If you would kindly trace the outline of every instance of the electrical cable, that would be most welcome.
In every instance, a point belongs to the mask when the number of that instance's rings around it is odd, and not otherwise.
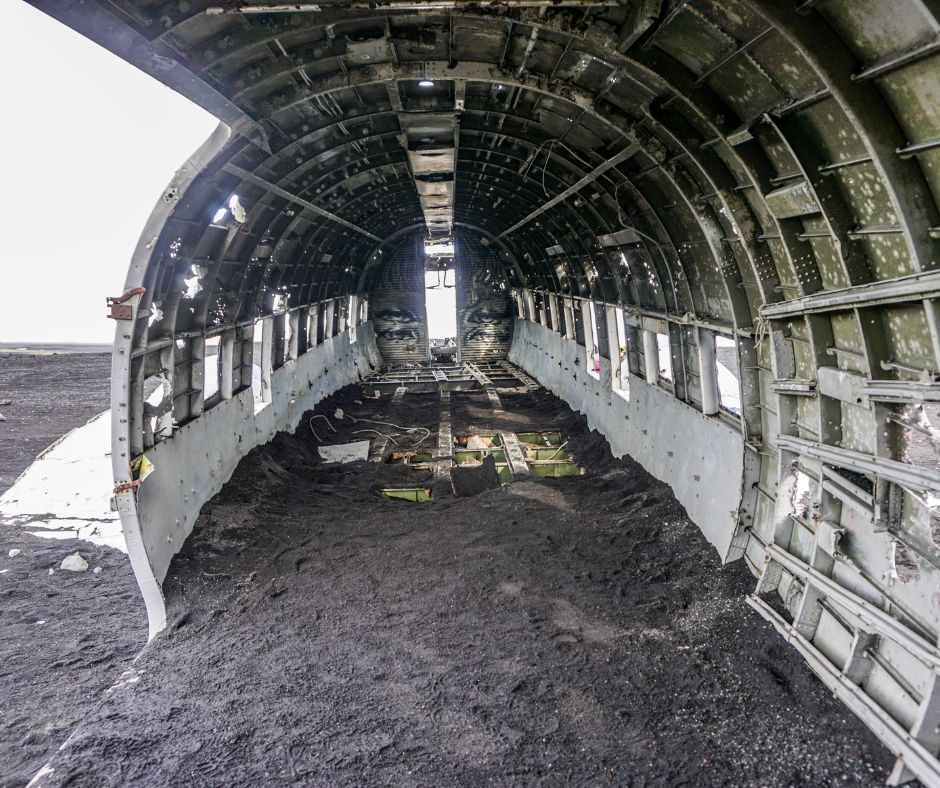
[[[581,162],[579,155],[575,152],[559,138],[553,138],[540,143],[528,164],[521,173],[523,179],[527,178],[529,172],[535,164],[543,148],[547,146],[546,157],[542,164],[542,171],[541,184],[546,198],[551,197],[547,191],[546,178],[546,170],[553,151],[553,146],[557,144],[571,155],[572,159],[576,162]]]
[[[427,428],[415,426],[416,427],[405,427],[390,423],[366,419],[359,419],[358,421],[392,427],[399,430],[408,435],[413,435],[415,432],[422,431],[426,433],[422,438],[412,443],[412,447],[418,446],[430,437],[431,431]]]
[[[398,448],[399,444],[395,439],[390,436],[373,429],[362,429],[353,431],[349,434],[368,433],[373,433],[390,441]]]
[[[418,426],[407,427],[386,422],[361,418],[356,418],[343,412],[342,418],[351,420],[354,423],[362,422],[375,424],[383,426],[388,426],[400,430],[406,434],[411,435],[418,431],[422,431],[426,433],[421,439],[414,442],[411,447],[419,445],[429,438],[431,434],[430,430],[426,428]]]
[[[545,459],[546,461],[551,460],[567,445],[568,441],[565,441],[557,448],[554,453]]]
[[[546,150],[546,154],[542,169],[542,184],[543,192],[546,198],[550,198],[547,191],[546,180],[546,176],[547,166],[550,161],[552,153],[552,145],[559,140],[554,139],[550,141]]]
[[[416,430],[422,430],[426,433],[424,437],[412,443],[412,448],[416,447],[422,443],[430,437],[431,433],[429,429],[421,427],[417,427],[409,431],[409,433]]]
[[[337,431],[333,426],[329,420],[325,415],[315,414],[311,416],[310,421],[317,418],[323,419],[328,425],[332,432],[336,433]]]
[[[313,414],[308,421],[308,425],[313,435],[318,443],[323,443],[322,439],[314,429],[313,424],[314,419],[319,418],[325,420],[330,429],[336,434],[337,431],[326,416],[319,414]]]

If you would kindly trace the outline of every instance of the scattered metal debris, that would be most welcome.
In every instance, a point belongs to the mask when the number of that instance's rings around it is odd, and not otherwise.
[[[320,456],[325,462],[334,463],[345,463],[368,460],[370,441],[364,440],[344,444],[330,445],[322,445],[318,447],[318,452]]]

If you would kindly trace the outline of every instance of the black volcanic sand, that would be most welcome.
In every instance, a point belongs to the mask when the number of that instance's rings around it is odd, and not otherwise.
[[[171,625],[136,660],[134,679],[109,693],[56,757],[47,785],[476,785],[480,784],[753,785],[881,785],[892,760],[887,752],[811,674],[799,656],[742,601],[755,582],[742,563],[724,567],[668,490],[629,459],[614,460],[602,438],[551,394],[504,394],[504,429],[561,428],[587,476],[520,483],[457,500],[425,472],[366,463],[324,466],[307,425],[249,453],[218,497],[207,506],[166,581]],[[482,393],[452,396],[455,434],[496,422]],[[385,419],[400,425],[437,424],[438,397],[407,394],[400,408]],[[331,414],[337,406],[360,417],[387,409],[350,387],[319,406],[318,412]],[[421,504],[383,498],[379,485],[410,483],[434,486],[435,501]],[[340,422],[336,442],[358,437]]]
[[[144,606],[126,556],[118,551],[75,539],[62,540],[36,537],[19,528],[4,527],[0,533],[0,591],[0,787],[24,786],[67,738],[79,722],[97,707],[105,691],[114,683],[146,642],[147,626]],[[63,558],[77,551],[90,563],[88,571],[76,573],[58,569]],[[7,555],[13,548],[23,551],[13,559]],[[101,567],[101,574],[93,574],[93,567]]]
[[[19,527],[4,526],[0,528],[0,787],[23,786],[62,744],[82,718],[98,705],[105,690],[116,680],[146,641],[146,616],[128,560],[121,552],[79,540],[38,538]],[[110,355],[98,353],[38,354],[0,352],[0,400],[11,399],[13,404],[0,406],[8,420],[0,423],[0,494],[50,443],[108,408]],[[62,559],[77,550],[89,562],[89,570],[80,574],[57,569]],[[20,555],[9,557],[9,550],[21,550]],[[98,565],[101,574],[91,572]]]
[[[103,353],[36,354],[4,352],[0,349],[0,401],[11,400],[10,405],[0,405],[0,413],[8,420],[0,423],[0,495],[4,492],[44,449],[70,430],[80,426],[109,407],[111,355]]]

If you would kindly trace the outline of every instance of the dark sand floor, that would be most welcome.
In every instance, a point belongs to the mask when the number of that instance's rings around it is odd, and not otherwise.
[[[613,460],[604,441],[550,394],[505,395],[502,429],[561,428],[587,476],[520,482],[470,498],[454,499],[425,472],[366,463],[326,467],[306,426],[250,453],[220,495],[206,507],[166,581],[171,625],[143,653],[121,685],[109,692],[72,735],[43,785],[557,785],[881,785],[891,761],[887,752],[813,677],[796,653],[743,603],[754,582],[742,563],[724,567],[668,490],[630,460]],[[497,425],[485,395],[453,395],[454,434]],[[383,420],[437,429],[438,398],[408,394],[401,408]],[[409,482],[432,486],[436,500],[420,504],[390,500],[377,493],[380,485]],[[377,406],[349,388],[317,409],[330,415],[337,405],[360,418]],[[341,424],[335,442],[362,437]]]
[[[20,527],[0,526],[0,787],[23,786],[52,755],[87,714],[99,704],[107,688],[117,679],[146,641],[146,616],[129,563],[123,553],[78,540],[38,538]],[[8,420],[0,423],[0,493],[7,489],[42,450],[62,436],[108,408],[110,355],[101,353],[30,354],[0,351],[0,400],[13,400],[0,408]],[[78,550],[91,566],[102,568],[101,574],[55,571],[64,557]],[[11,559],[10,550],[22,551]]]

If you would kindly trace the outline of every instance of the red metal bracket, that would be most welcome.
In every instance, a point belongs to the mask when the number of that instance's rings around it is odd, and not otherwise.
[[[118,494],[129,490],[138,488],[141,484],[141,480],[135,480],[130,482],[120,483],[115,486],[113,490],[113,494]]]
[[[108,317],[117,320],[131,320],[133,317],[133,307],[125,303],[133,297],[137,295],[141,295],[146,292],[145,288],[139,287],[130,290],[118,297],[107,297],[106,302],[110,311]]]

